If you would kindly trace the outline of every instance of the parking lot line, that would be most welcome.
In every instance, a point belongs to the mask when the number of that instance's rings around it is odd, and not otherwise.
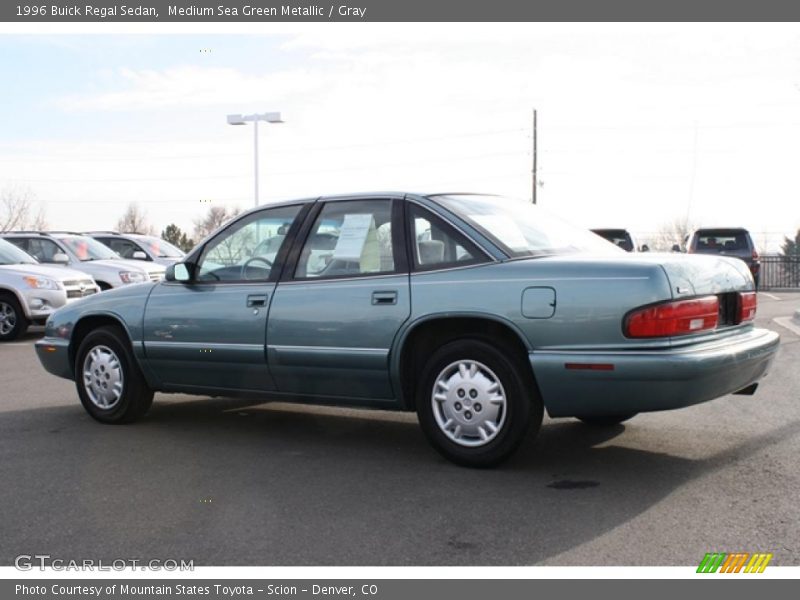
[[[773,319],[776,323],[787,329],[800,336],[800,326],[794,321],[792,317],[778,317]]]
[[[765,292],[761,292],[759,293],[770,298],[774,300],[780,301],[783,300],[779,297],[769,293]]]

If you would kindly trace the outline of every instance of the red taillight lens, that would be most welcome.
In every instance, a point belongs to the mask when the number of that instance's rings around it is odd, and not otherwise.
[[[641,338],[654,337],[665,337],[695,333],[716,328],[719,316],[719,299],[715,296],[697,298],[670,302],[636,310],[628,315],[625,320],[624,332],[627,337]]]
[[[755,317],[757,309],[757,296],[756,292],[743,292],[739,294],[737,306],[736,324],[753,320]]]

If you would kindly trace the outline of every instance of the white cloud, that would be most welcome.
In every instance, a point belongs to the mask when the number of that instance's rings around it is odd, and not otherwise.
[[[77,202],[108,198],[108,207],[88,215],[60,213],[65,226],[106,227],[129,199],[172,199],[172,204],[152,202],[151,215],[161,225],[200,211],[199,197],[248,205],[252,189],[249,128],[225,127],[224,113],[281,109],[288,124],[262,130],[262,187],[267,198],[384,188],[468,188],[526,196],[530,194],[530,110],[539,107],[541,202],[586,226],[618,224],[647,232],[689,209],[697,220],[707,223],[723,218],[762,231],[784,231],[795,225],[784,204],[800,194],[792,162],[800,149],[797,28],[790,25],[680,25],[422,24],[416,25],[326,24],[282,29],[278,56],[265,54],[263,64],[244,69],[233,63],[214,67],[180,64],[161,69],[134,69],[123,66],[76,84],[73,93],[49,101],[79,122],[97,112],[134,117],[150,143],[130,144],[110,130],[107,143],[78,139],[67,148],[49,142],[23,148],[27,157],[69,154],[70,163],[12,162],[16,179],[67,180],[40,184],[53,212],[64,197]],[[0,180],[11,178],[0,161]]]

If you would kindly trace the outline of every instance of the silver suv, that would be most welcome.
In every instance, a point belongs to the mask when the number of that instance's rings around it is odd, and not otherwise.
[[[170,243],[156,236],[135,233],[101,232],[86,232],[86,235],[90,236],[104,244],[124,258],[153,262],[167,266],[182,260],[186,254]]]
[[[99,292],[99,288],[91,276],[75,270],[42,265],[37,263],[35,259],[10,243],[0,239],[0,342],[13,340],[24,334],[30,324],[43,324],[55,310],[73,301]]]
[[[78,233],[62,232],[11,232],[2,234],[3,238],[12,243],[35,258],[41,263],[69,266],[90,274],[103,290],[118,287],[123,285],[151,281],[159,281],[164,278],[165,266],[140,261],[124,259],[103,244],[90,237]]]

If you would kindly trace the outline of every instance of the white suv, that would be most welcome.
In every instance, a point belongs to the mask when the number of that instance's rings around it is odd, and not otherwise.
[[[2,237],[34,257],[41,263],[67,266],[90,273],[102,290],[109,289],[129,284],[163,280],[165,271],[165,266],[138,260],[124,259],[106,246],[90,237],[78,233],[62,232],[6,232]]]
[[[55,310],[73,301],[99,292],[99,288],[91,276],[76,270],[40,265],[35,259],[12,244],[0,239],[0,342],[13,340],[24,334],[30,324],[43,324]]]

